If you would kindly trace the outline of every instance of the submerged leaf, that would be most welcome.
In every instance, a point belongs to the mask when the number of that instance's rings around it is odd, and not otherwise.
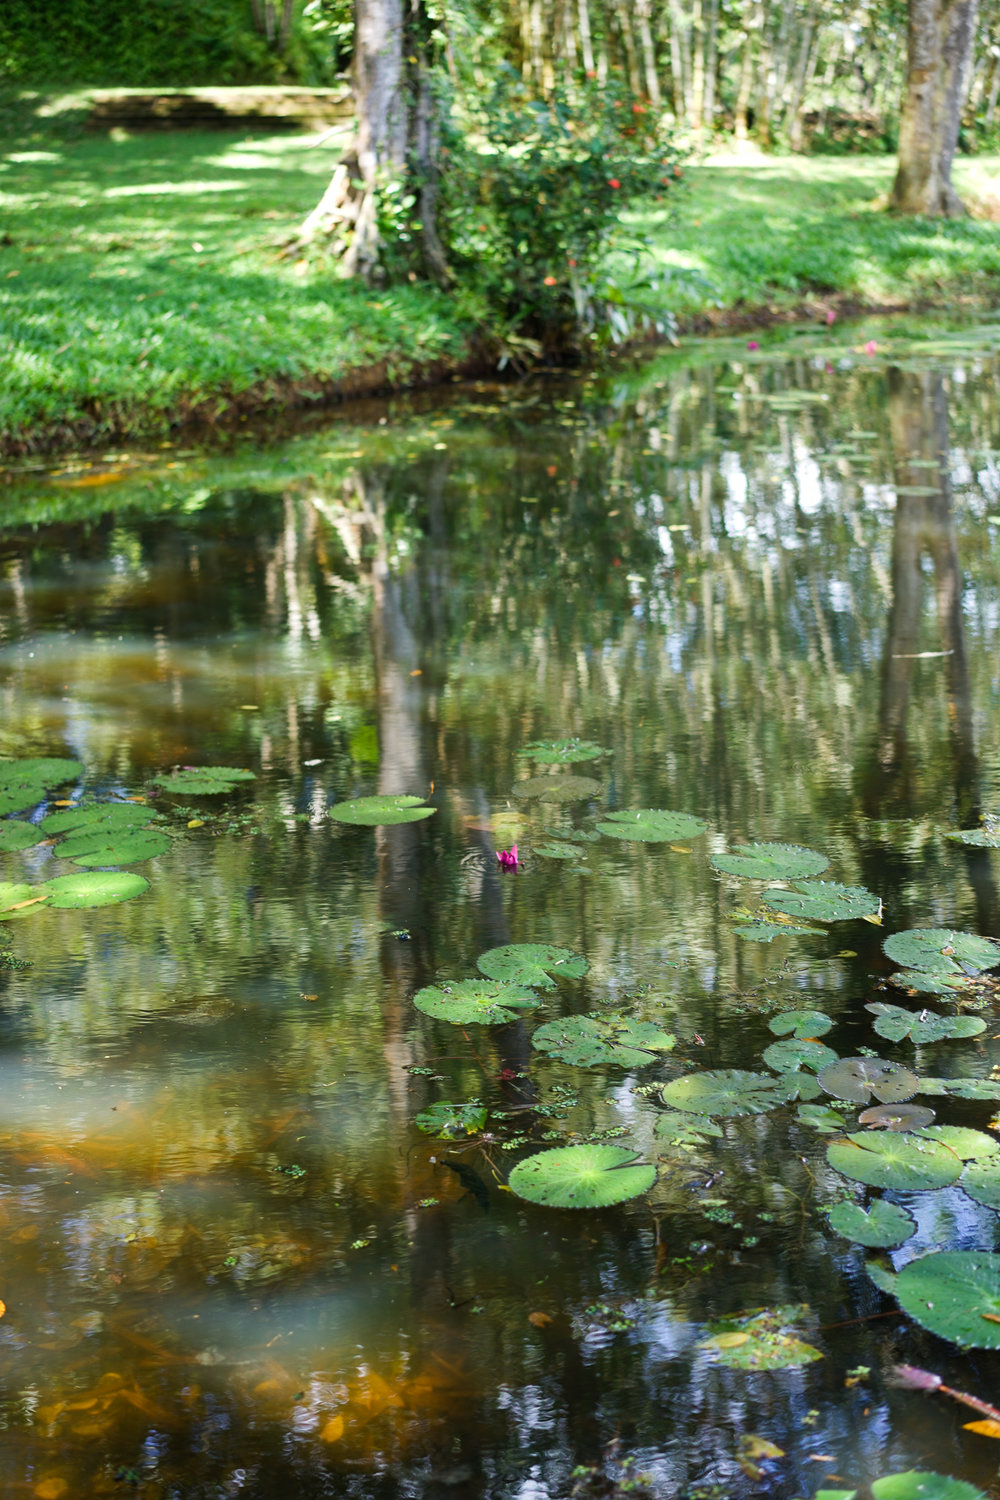
[[[706,830],[707,824],[701,819],[685,813],[659,809],[640,809],[642,810],[612,812],[606,815],[606,819],[597,825],[598,831],[606,836],[628,841],[653,842],[667,842],[694,837]]]
[[[844,1201],[834,1205],[828,1212],[831,1227],[839,1234],[857,1243],[874,1248],[888,1248],[900,1246],[916,1232],[916,1223],[904,1208],[877,1198],[867,1212],[854,1202]]]
[[[551,1207],[570,1208],[599,1208],[623,1202],[649,1190],[656,1181],[656,1166],[640,1162],[636,1152],[630,1148],[604,1144],[592,1144],[558,1148],[536,1154],[518,1163],[510,1174],[508,1185],[517,1195],[533,1203]]]
[[[829,1144],[826,1154],[829,1165],[849,1178],[873,1187],[912,1191],[925,1191],[945,1186],[958,1179],[962,1168],[960,1158],[944,1144],[886,1130],[855,1133]]]
[[[744,845],[738,845],[730,852],[712,855],[709,862],[719,871],[744,878],[757,880],[780,879],[792,879],[818,874],[826,868],[829,862],[823,854],[803,847],[771,842],[754,842]]]
[[[544,1024],[532,1036],[532,1045],[564,1062],[579,1066],[594,1066],[601,1063],[612,1063],[632,1067],[644,1066],[653,1061],[657,1055],[672,1050],[677,1039],[653,1023],[637,1020],[617,1014],[571,1016]]]
[[[591,778],[572,775],[562,776],[540,775],[515,783],[511,794],[518,799],[537,799],[544,804],[568,803],[594,797],[600,793],[602,784]]]
[[[828,1093],[852,1103],[866,1105],[874,1098],[884,1103],[898,1103],[911,1097],[918,1091],[919,1081],[916,1075],[900,1065],[875,1058],[853,1057],[842,1059],[821,1070],[818,1076],[821,1087]]]
[[[881,1289],[896,1297],[903,1309],[920,1325],[960,1346],[1000,1349],[1000,1255],[977,1251],[948,1251],[931,1254],[909,1262],[897,1276],[878,1266],[869,1266],[869,1274]]]
[[[787,1101],[787,1093],[782,1091],[783,1079],[747,1071],[725,1069],[687,1075],[669,1082],[662,1089],[663,1100],[670,1107],[697,1114],[728,1116],[740,1116],[764,1113]]]
[[[832,881],[796,881],[794,890],[771,889],[764,892],[761,901],[773,910],[810,921],[830,922],[876,916],[881,908],[881,899],[863,887],[846,886]]]
[[[518,1019],[521,1012],[538,1008],[541,999],[524,986],[489,980],[464,979],[451,984],[443,984],[421,988],[412,999],[415,1007],[428,1015],[457,1024],[479,1023],[489,1025],[502,1024]]]
[[[792,1368],[823,1358],[821,1351],[801,1340],[793,1330],[794,1324],[808,1312],[808,1307],[800,1305],[761,1310],[727,1317],[710,1326],[709,1337],[699,1343],[697,1347],[708,1352],[716,1363],[733,1368],[749,1370],[763,1370]]]
[[[587,960],[581,956],[573,954],[572,950],[550,944],[506,944],[487,951],[477,960],[477,966],[486,977],[515,984],[550,990],[555,988],[555,977],[580,978],[587,972]]]

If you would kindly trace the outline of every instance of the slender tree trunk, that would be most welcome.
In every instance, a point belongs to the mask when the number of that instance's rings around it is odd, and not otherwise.
[[[581,50],[585,72],[590,76],[596,73],[589,13],[588,0],[578,0],[578,15]]]
[[[705,69],[703,116],[710,139],[713,133],[717,79],[719,0],[708,0],[708,24],[705,48]]]
[[[654,107],[660,109],[662,99],[656,67],[656,57],[651,25],[651,9],[650,0],[636,0],[636,26],[642,53],[647,95]]]
[[[988,131],[992,125],[998,97],[1000,93],[1000,57],[994,55],[992,61],[991,79],[988,90],[984,118],[984,128]]]
[[[818,33],[815,12],[811,11],[804,28],[797,65],[789,83],[786,101],[785,117],[790,147],[796,151],[801,151],[803,142],[803,125],[802,114],[805,97],[815,71],[818,55]]]
[[[956,217],[965,211],[951,183],[951,169],[957,142],[960,117],[976,21],[977,0],[909,0],[907,78],[900,127],[898,167],[890,206],[900,213]]]
[[[693,0],[691,28],[691,48],[692,64],[688,119],[692,129],[698,138],[701,134],[703,119],[705,81],[704,28],[703,0]]]
[[[634,96],[640,96],[643,91],[634,31],[632,25],[630,0],[618,0],[616,7],[616,16],[618,21],[626,63],[630,89]]]
[[[748,110],[754,82],[756,43],[756,32],[753,19],[746,28],[737,94],[734,109],[734,133],[736,141],[745,142],[748,138]]]
[[[671,0],[669,12],[669,41],[671,61],[671,78],[673,106],[675,118],[678,122],[687,120],[687,100],[689,72],[685,66],[684,36],[685,32],[685,23],[677,0]]]

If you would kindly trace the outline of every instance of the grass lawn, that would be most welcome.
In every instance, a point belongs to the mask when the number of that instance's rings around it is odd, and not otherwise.
[[[250,139],[214,132],[130,136],[28,137],[0,158],[0,452],[94,435],[118,438],[159,430],[196,408],[215,417],[248,398],[282,400],[295,382],[318,393],[382,363],[389,378],[400,378],[416,364],[463,358],[473,331],[457,300],[423,285],[377,292],[337,280],[328,270],[283,260],[277,249],[317,200],[337,153],[337,142],[284,133]],[[670,297],[682,315],[733,305],[762,310],[828,294],[865,302],[965,299],[970,293],[1000,301],[1000,226],[982,219],[954,222],[894,220],[877,210],[891,180],[893,161],[877,158],[719,158],[691,171],[691,188],[674,222],[654,208],[645,218],[659,261],[700,276],[677,283]],[[982,158],[960,162],[955,175],[961,190],[985,197],[1000,178],[1000,161]]]

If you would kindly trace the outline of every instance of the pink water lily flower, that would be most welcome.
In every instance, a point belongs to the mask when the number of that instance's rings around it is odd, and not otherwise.
[[[747,342],[747,349],[751,351],[755,351],[759,349],[760,345],[757,341],[752,340]]]
[[[504,850],[496,851],[496,857],[502,869],[516,869],[519,863],[517,846],[515,842],[509,850]]]
[[[875,340],[869,340],[864,346],[864,352],[869,355],[874,355],[877,351],[878,346]]]
[[[826,315],[826,322],[828,326],[832,325],[835,321],[836,317],[836,312],[832,309],[828,309]]]

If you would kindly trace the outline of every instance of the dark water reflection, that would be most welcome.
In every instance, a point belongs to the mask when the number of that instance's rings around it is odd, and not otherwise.
[[[0,755],[74,754],[99,793],[149,790],[149,779],[176,764],[245,764],[259,772],[251,790],[184,808],[157,801],[176,836],[141,901],[95,912],[44,912],[10,925],[11,953],[32,967],[0,969],[1,1365],[4,1493],[144,1496],[532,1497],[602,1494],[632,1458],[656,1495],[796,1497],[912,1466],[990,1484],[997,1458],[959,1408],[890,1388],[893,1360],[925,1365],[988,1399],[1000,1373],[996,1356],[961,1355],[900,1317],[865,1274],[865,1253],[831,1233],[822,1210],[839,1188],[817,1138],[788,1112],[729,1122],[724,1142],[656,1156],[663,1170],[650,1199],[598,1214],[533,1210],[501,1182],[516,1157],[496,1142],[455,1147],[419,1135],[418,1110],[441,1098],[520,1109],[533,1142],[615,1130],[655,1154],[656,1099],[641,1091],[693,1065],[757,1068],[773,1010],[809,1000],[838,1026],[828,1039],[842,1054],[878,1041],[863,1008],[887,965],[884,930],[937,924],[1000,934],[996,856],[944,838],[1000,810],[1000,528],[996,331],[878,330],[878,355],[807,331],[770,358],[736,346],[669,358],[628,376],[511,390],[482,387],[437,410],[370,411],[363,422],[210,456],[168,450],[20,477],[3,492]],[[531,1051],[532,1023],[462,1030],[418,1014],[418,986],[473,973],[487,947],[529,940],[563,943],[588,956],[588,976],[538,1013],[598,1010],[610,1001],[664,1021],[678,1034],[678,1060],[640,1072],[571,1069]],[[706,854],[748,837],[808,844],[831,856],[830,879],[869,885],[884,900],[886,929],[855,923],[759,946],[735,936],[748,885],[713,873]],[[715,1367],[699,1345],[707,1321],[744,1307],[806,1302],[821,1362],[774,1374]],[[576,734],[606,746],[601,797],[569,808],[513,801],[530,739]],[[589,832],[597,811],[669,806],[701,815],[711,830],[680,850],[580,839],[575,860],[544,859],[531,848]],[[912,1195],[919,1235],[894,1260],[937,1246],[995,1249],[997,1217],[958,1192]],[[325,815],[333,800],[375,791],[430,793],[438,812],[404,828],[342,829]],[[991,1026],[975,1041],[922,1049],[921,1071],[986,1076],[1000,1059]],[[50,848],[0,856],[0,880],[49,878]],[[744,1432],[786,1451],[756,1484],[739,1467]],[[492,852],[516,839],[529,858],[517,875],[500,874]],[[989,1105],[951,1103],[938,1118],[983,1127]],[[472,1167],[489,1187],[487,1211],[442,1158]]]

